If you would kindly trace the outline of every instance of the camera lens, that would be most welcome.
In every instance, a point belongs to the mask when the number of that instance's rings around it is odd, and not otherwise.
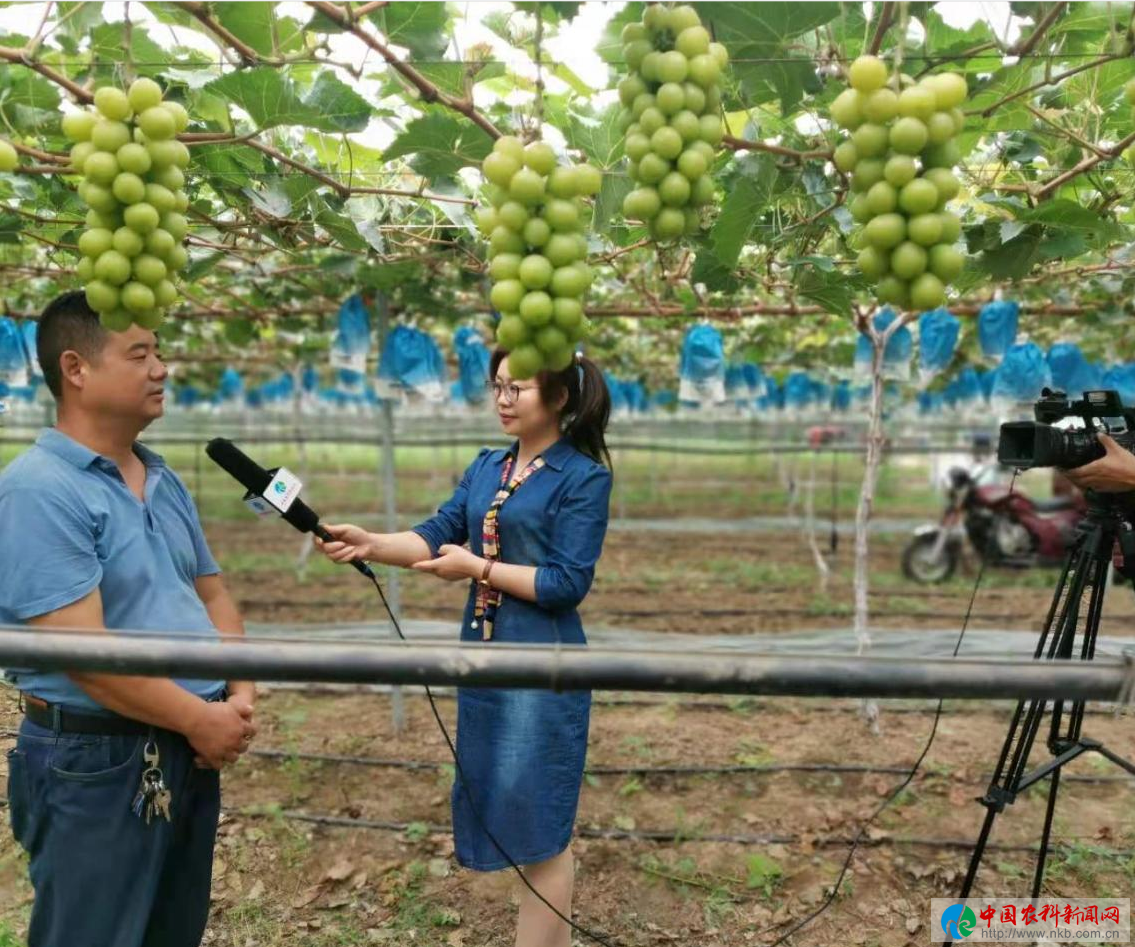
[[[1062,441],[1058,457],[1050,465],[1066,469],[1073,469],[1091,462],[1103,456],[1105,452],[1098,440],[1095,431],[1084,429],[1085,430],[1059,431],[1062,436]]]
[[[1043,423],[1024,421],[1002,423],[998,448],[998,461],[1005,465],[1020,469],[1039,467],[1077,468],[1102,456],[1104,452],[1093,430],[1063,430]]]

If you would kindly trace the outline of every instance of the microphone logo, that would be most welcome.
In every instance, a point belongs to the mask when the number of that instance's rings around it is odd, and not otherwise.
[[[285,468],[281,467],[271,472],[272,479],[260,494],[249,491],[245,498],[246,505],[259,516],[287,514],[297,500],[303,484],[297,477]]]
[[[273,472],[273,477],[263,495],[265,500],[278,510],[281,514],[287,513],[298,497],[303,485],[297,477],[285,468],[282,467]]]

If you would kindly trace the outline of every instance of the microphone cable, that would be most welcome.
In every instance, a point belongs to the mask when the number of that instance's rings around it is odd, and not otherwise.
[[[521,868],[491,832],[479,810],[474,804],[458,755],[456,747],[441,717],[429,685],[423,685],[433,716],[453,758],[456,772],[461,781],[469,807],[480,828],[530,892],[551,911],[579,934],[605,947],[616,947],[616,943],[604,935],[589,929],[574,921],[552,905],[530,881]],[[381,585],[373,571],[363,562],[359,560],[365,569],[365,574],[372,582],[399,638],[408,642],[389,604]]]
[[[934,742],[943,710],[944,698],[939,698],[928,738],[916,761],[902,780],[861,826],[851,843],[850,849],[830,893],[821,906],[766,947],[779,947],[795,934],[821,915],[833,904],[857,850],[865,834],[878,817],[890,806],[914,779]],[[991,530],[987,543],[986,555],[982,556],[958,637],[953,648],[952,657],[957,658],[966,633],[976,599],[996,536]],[[1018,470],[1014,472],[1007,494],[1013,496]],[[771,933],[778,928],[773,927],[761,932],[762,934]]]

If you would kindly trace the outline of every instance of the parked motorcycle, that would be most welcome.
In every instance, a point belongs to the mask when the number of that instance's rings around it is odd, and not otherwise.
[[[1055,566],[1062,563],[1086,509],[1084,498],[1078,493],[1037,501],[1016,490],[1012,493],[999,479],[996,464],[980,464],[969,469],[953,467],[946,474],[947,502],[939,523],[919,527],[902,555],[902,572],[908,579],[925,584],[944,582],[953,576],[967,540],[976,554],[990,564],[1010,567]]]

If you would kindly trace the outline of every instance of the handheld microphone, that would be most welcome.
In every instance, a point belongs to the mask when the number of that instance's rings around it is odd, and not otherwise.
[[[335,541],[320,523],[318,514],[299,499],[298,494],[303,484],[284,468],[266,470],[250,458],[226,438],[214,438],[206,445],[206,453],[210,459],[246,488],[245,502],[260,514],[275,512],[299,531],[312,533],[325,541]],[[354,560],[350,564],[363,575],[373,579],[375,575],[365,562]]]

